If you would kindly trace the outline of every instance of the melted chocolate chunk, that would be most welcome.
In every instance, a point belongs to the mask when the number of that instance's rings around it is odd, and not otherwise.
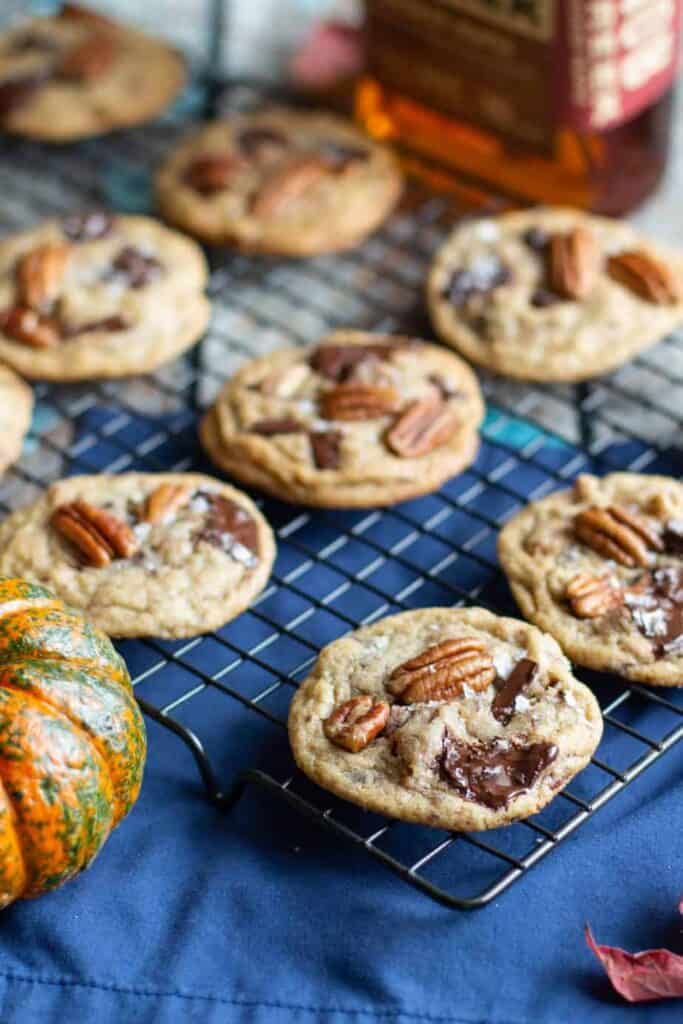
[[[92,321],[79,325],[70,326],[63,324],[61,326],[61,338],[68,339],[93,331],[100,331],[115,332],[127,330],[132,326],[122,315],[116,314],[99,320]]]
[[[625,592],[624,601],[630,612],[632,619],[642,634],[652,642],[653,649],[657,657],[662,657],[683,652],[683,568],[675,566],[666,566],[644,575],[635,587]]]
[[[530,299],[531,305],[537,308],[546,308],[554,305],[564,300],[560,295],[545,287],[538,287],[532,294]]]
[[[542,253],[545,249],[549,241],[549,237],[546,231],[539,227],[533,227],[526,230],[522,236],[523,241],[528,247],[536,252]]]
[[[0,81],[0,117],[7,115],[28,102],[35,93],[39,89],[47,82],[50,76],[47,72],[35,72],[16,76]]]
[[[310,367],[329,380],[342,381],[346,379],[360,363],[373,359],[385,360],[400,346],[395,344],[379,345],[335,345],[320,345],[309,358]]]
[[[340,464],[340,445],[342,437],[342,432],[333,430],[325,432],[311,432],[310,437],[313,459],[315,466],[320,469],[337,469]]]
[[[113,276],[124,278],[131,289],[138,289],[144,287],[160,276],[162,269],[162,265],[155,257],[148,256],[136,247],[132,246],[125,246],[118,254],[112,264]]]
[[[218,548],[225,550],[227,540],[229,549],[231,541],[236,542],[258,556],[258,531],[256,523],[248,512],[235,502],[223,495],[198,490],[193,496],[192,501],[199,499],[206,501],[208,508],[205,524],[198,534],[197,540],[204,540]]]
[[[679,555],[683,555],[683,519],[676,519],[668,521],[663,532],[662,538],[666,552]]]
[[[555,745],[540,742],[525,746],[515,745],[511,741],[497,738],[488,743],[464,744],[453,738],[449,731],[445,729],[442,750],[438,763],[441,777],[463,798],[483,805],[495,810],[505,807],[511,800],[532,788],[543,772],[556,759],[558,751]]]
[[[241,151],[248,157],[259,157],[261,153],[269,149],[286,148],[289,143],[287,137],[279,130],[272,128],[248,128],[239,133],[238,144]]]
[[[268,419],[257,422],[248,427],[249,432],[258,434],[266,437],[284,434],[289,434],[302,432],[305,428],[300,422],[293,418],[284,417],[279,419]]]
[[[515,701],[520,692],[533,681],[538,669],[537,663],[530,659],[526,658],[517,663],[494,697],[491,710],[494,717],[506,726],[515,712]]]
[[[326,165],[337,174],[345,171],[351,164],[368,161],[370,154],[366,147],[348,145],[329,140],[325,140],[319,147],[319,153]]]
[[[83,242],[97,240],[108,236],[113,229],[114,219],[111,214],[103,210],[90,210],[92,211],[77,212],[66,216],[62,221],[62,230],[65,236],[72,242]]]
[[[497,257],[492,255],[481,259],[470,268],[457,270],[453,274],[443,293],[443,297],[456,306],[461,306],[474,295],[483,295],[509,282],[512,276],[509,270]]]

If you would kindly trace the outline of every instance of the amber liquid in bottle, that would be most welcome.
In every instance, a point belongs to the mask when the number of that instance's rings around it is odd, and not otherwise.
[[[517,199],[556,204],[566,204],[610,215],[622,215],[635,207],[656,187],[667,162],[672,112],[673,86],[636,116],[604,131],[582,132],[558,125],[541,152],[469,120],[440,111],[368,74],[360,81],[356,95],[357,117],[372,137],[392,142],[410,171],[416,172],[434,186],[453,190],[468,202],[478,204],[499,193]],[[372,45],[382,46],[381,36]]]

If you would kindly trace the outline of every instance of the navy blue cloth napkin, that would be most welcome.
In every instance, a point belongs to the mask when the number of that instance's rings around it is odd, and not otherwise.
[[[60,891],[38,901],[16,904],[1,916],[0,1019],[4,1024],[78,1020],[109,1024],[188,1021],[227,1022],[386,1022],[494,1024],[569,1024],[590,1019],[610,1024],[625,1021],[681,1022],[681,1001],[629,1009],[613,994],[582,939],[583,923],[589,920],[599,940],[636,948],[663,944],[681,952],[681,923],[675,908],[683,889],[683,768],[675,749],[494,903],[477,912],[450,911],[426,899],[362,853],[342,844],[259,790],[250,787],[234,811],[224,816],[202,799],[190,757],[169,732],[151,724],[149,764],[141,801],[89,871]],[[285,756],[285,737],[277,727],[259,722],[250,736],[238,712],[225,721],[223,768],[237,767],[244,756]],[[205,727],[211,729],[211,710],[207,701]]]

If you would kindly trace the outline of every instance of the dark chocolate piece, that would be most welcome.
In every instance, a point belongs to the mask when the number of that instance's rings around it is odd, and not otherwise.
[[[491,710],[494,717],[506,726],[514,714],[516,699],[523,689],[533,681],[538,669],[537,663],[530,659],[526,658],[517,663],[494,697]]]
[[[366,147],[348,145],[326,139],[319,147],[319,154],[327,166],[336,173],[343,173],[351,164],[368,161],[370,154]]]
[[[461,306],[474,295],[484,295],[509,282],[512,278],[511,271],[494,255],[481,259],[470,268],[456,270],[444,290],[443,295],[450,303],[456,306]]]
[[[103,210],[93,210],[89,211],[78,212],[68,215],[62,219],[62,230],[65,236],[72,242],[83,242],[96,240],[106,237],[111,233],[114,222],[113,215]]]
[[[258,531],[256,523],[248,512],[235,502],[223,495],[198,490],[192,499],[204,498],[209,506],[205,523],[198,536],[198,540],[203,540],[223,550],[226,538],[230,538],[242,545],[254,554],[258,554]]]
[[[360,363],[373,359],[385,360],[401,345],[397,344],[339,345],[325,344],[317,347],[309,359],[309,366],[329,380],[338,381],[345,380]]]
[[[244,129],[238,136],[238,146],[245,156],[258,158],[262,152],[272,148],[287,148],[289,141],[284,133],[275,128],[259,127]]]
[[[546,308],[563,301],[562,297],[546,287],[538,287],[532,294],[530,299],[531,305],[537,308]]]
[[[665,549],[667,553],[679,555],[683,555],[683,518],[671,520],[666,523],[662,537]]]
[[[148,256],[136,247],[132,246],[126,246],[120,250],[112,264],[113,275],[123,277],[131,289],[138,289],[144,287],[161,275],[162,265],[155,257]]]
[[[433,384],[439,391],[442,398],[446,401],[452,399],[464,397],[464,392],[451,386],[450,383],[438,374],[433,374],[428,377],[429,382]]]
[[[677,654],[683,651],[683,568],[675,566],[665,566],[643,576],[635,587],[625,590],[624,600],[634,622],[642,634],[652,642],[653,649],[657,657],[664,657],[670,654]]]
[[[247,428],[248,432],[258,434],[266,437],[286,434],[299,433],[306,429],[303,424],[293,418],[284,417],[279,419],[268,419],[260,421],[251,425]]]
[[[438,760],[438,765],[442,778],[463,798],[483,805],[495,810],[506,807],[511,800],[532,788],[545,770],[556,759],[558,751],[555,745],[540,742],[524,746],[515,744],[511,741],[497,738],[487,744],[481,743],[465,744],[459,742],[445,729],[441,754]]]
[[[132,326],[125,318],[118,314],[115,314],[97,321],[92,321],[79,325],[70,326],[63,324],[61,326],[61,336],[65,339],[73,338],[86,333],[103,330],[103,331],[114,332],[127,330]]]
[[[30,30],[26,30],[13,38],[9,44],[6,52],[12,55],[24,54],[29,52],[42,53],[52,53],[59,48],[59,44],[55,40],[37,32]]]
[[[7,115],[28,102],[36,92],[51,78],[48,72],[33,72],[8,78],[0,82],[0,117]]]
[[[325,432],[311,432],[310,437],[313,459],[316,467],[320,469],[338,469],[340,462],[340,445],[342,437],[341,431],[332,430]]]
[[[522,236],[525,244],[531,249],[537,252],[542,253],[545,249],[549,241],[549,237],[546,231],[539,227],[532,227],[526,230]]]

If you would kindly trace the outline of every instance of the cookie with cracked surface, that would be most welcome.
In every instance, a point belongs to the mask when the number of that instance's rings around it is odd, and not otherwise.
[[[23,21],[0,35],[0,128],[4,131],[50,142],[65,142],[100,135],[114,129],[147,121],[163,110],[181,89],[185,80],[185,68],[181,57],[166,45],[83,7],[65,3],[60,13],[50,17],[39,17]]]
[[[70,605],[81,610],[97,626],[112,636],[186,637],[217,629],[241,613],[266,584],[275,555],[275,542],[267,522],[250,499],[237,490],[204,474],[130,474],[73,477],[54,483],[37,503],[13,513],[0,525],[0,572],[24,577],[47,586]]]
[[[94,210],[49,221],[0,241],[0,359],[28,378],[64,381],[127,376],[151,371],[179,355],[198,340],[208,323],[211,307],[203,292],[208,271],[202,252],[194,242],[149,217],[127,216]]]
[[[324,113],[292,111],[279,108],[208,124],[178,146],[160,169],[156,182],[158,200],[165,219],[206,242],[233,245],[244,250],[303,257],[353,247],[378,227],[393,209],[402,191],[402,177],[392,153],[361,134],[351,123]]]
[[[30,425],[33,406],[33,392],[11,369],[0,365],[0,474],[19,458],[22,448],[24,438]]]
[[[415,339],[347,330],[330,333],[314,349],[288,348],[246,363],[229,381],[201,425],[201,439],[212,461],[233,476],[289,502],[336,508],[388,505],[433,491],[472,462],[478,448],[478,428],[485,410],[476,378],[468,366],[447,350]]]
[[[434,327],[441,338],[471,360],[497,373],[526,380],[549,381],[579,381],[609,372],[660,340],[683,320],[683,256],[642,238],[629,224],[565,209],[538,208],[464,222],[455,230],[437,254],[428,279],[428,303]]]
[[[453,830],[480,830],[499,827],[538,812],[586,765],[603,734],[600,708],[590,690],[574,678],[567,661],[554,639],[527,623],[497,616],[481,608],[456,609],[432,608],[394,615],[334,642],[321,652],[318,662],[293,699],[289,717],[289,737],[297,764],[310,778],[332,792],[370,810],[409,821]]]
[[[554,636],[573,662],[652,685],[683,686],[683,484],[669,477],[616,472],[603,478],[580,476],[572,488],[532,503],[504,526],[499,538],[499,556],[515,597],[525,617]]]

